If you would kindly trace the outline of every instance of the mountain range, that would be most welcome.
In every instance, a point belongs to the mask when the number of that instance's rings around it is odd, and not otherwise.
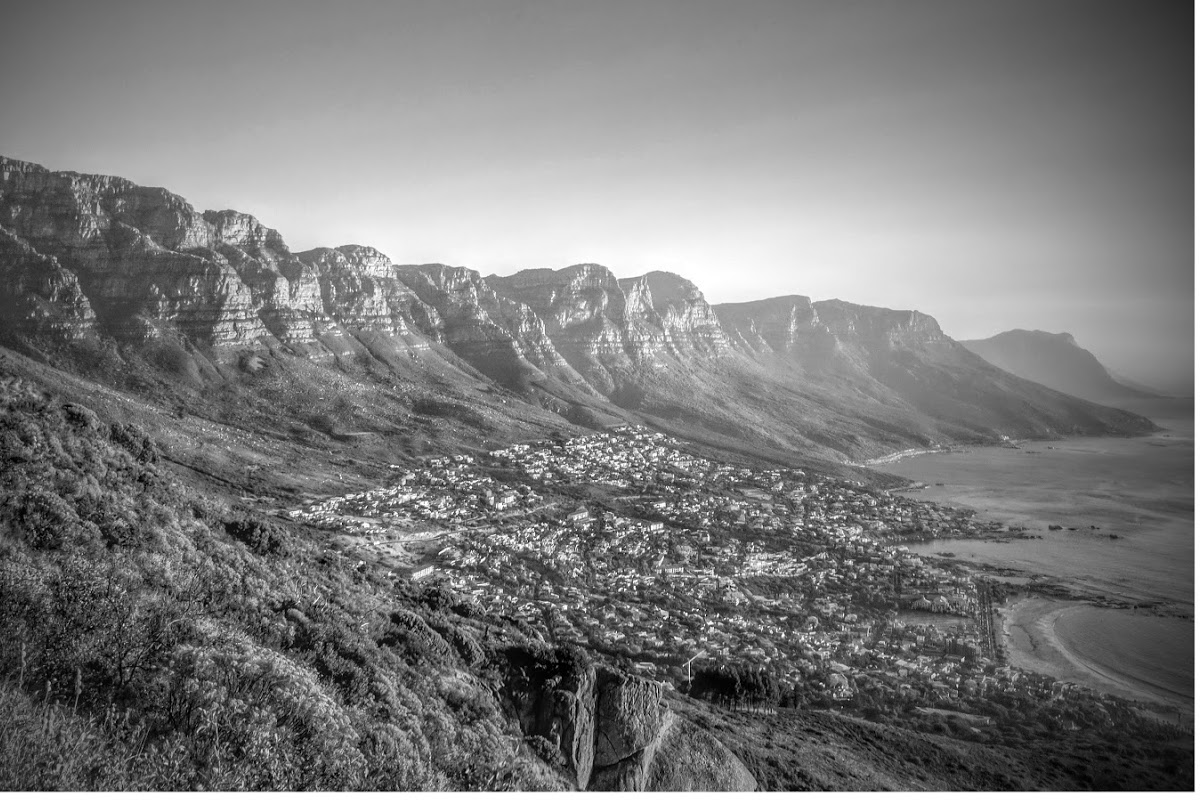
[[[1145,418],[1067,395],[994,365],[945,334],[930,315],[792,295],[745,303],[710,305],[695,284],[668,271],[621,279],[600,264],[525,270],[504,277],[441,264],[399,265],[369,246],[352,245],[293,252],[278,233],[248,214],[228,210],[199,212],[177,194],[114,177],[54,171],[26,162],[0,157],[0,337],[13,350],[109,385],[124,386],[184,413],[214,415],[213,398],[225,397],[225,413],[286,422],[294,435],[403,436],[410,452],[439,439],[481,444],[575,426],[596,427],[626,421],[649,425],[719,447],[808,454],[842,464],[909,448],[1017,437],[1143,433],[1154,428]]]

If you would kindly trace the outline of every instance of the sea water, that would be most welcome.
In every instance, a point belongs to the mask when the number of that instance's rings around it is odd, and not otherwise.
[[[1062,644],[1097,671],[1173,697],[1192,698],[1194,677],[1194,423],[1190,416],[1154,420],[1166,430],[1148,436],[1129,438],[1082,438],[1051,442],[1025,442],[1014,448],[995,447],[917,456],[887,465],[884,471],[930,485],[909,496],[976,509],[982,517],[1021,527],[1042,538],[1001,542],[941,540],[909,546],[920,555],[950,552],[965,560],[1051,577],[1077,590],[1129,602],[1155,602],[1155,614],[1082,606],[1058,618],[1053,631]]]
[[[1081,661],[1106,677],[1142,688],[1190,709],[1193,702],[1194,648],[1194,630],[1192,621],[1178,618],[1155,616],[1123,610],[1082,605],[1068,610],[1055,621],[1054,633],[1061,644]]]

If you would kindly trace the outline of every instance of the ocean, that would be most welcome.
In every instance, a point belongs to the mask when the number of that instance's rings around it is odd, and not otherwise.
[[[888,464],[881,470],[930,486],[909,496],[975,509],[981,517],[1023,527],[1043,538],[1002,542],[939,540],[909,547],[921,555],[950,552],[965,560],[1050,577],[1081,591],[1124,601],[1157,603],[1156,613],[1081,606],[1057,616],[1051,628],[1060,645],[1097,673],[1190,707],[1194,691],[1194,424],[1189,403],[1187,416],[1155,417],[1163,432],[1137,438],[1081,438],[1052,442],[1022,442],[1016,449],[992,447],[952,453],[919,455]]]
[[[1082,605],[1065,611],[1054,623],[1054,633],[1065,649],[1086,664],[1117,681],[1133,685],[1187,708],[1193,705],[1194,647],[1193,624],[1191,620],[1135,614],[1122,610]]]

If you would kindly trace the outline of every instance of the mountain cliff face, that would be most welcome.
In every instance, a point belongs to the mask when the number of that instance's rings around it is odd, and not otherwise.
[[[664,425],[683,435],[714,436],[837,457],[862,457],[935,442],[1081,433],[1122,433],[1149,430],[1146,420],[1069,398],[994,368],[944,335],[933,318],[920,314],[794,296],[711,307],[695,284],[662,271],[620,280],[603,265],[586,264],[483,278],[472,270],[441,265],[398,266],[370,246],[350,245],[292,253],[279,233],[247,214],[229,210],[200,212],[166,189],[141,187],[120,178],[49,171],[37,165],[0,158],[0,333],[65,342],[96,338],[135,348],[174,343],[205,363],[189,372],[199,380],[230,380],[222,365],[245,358],[245,351],[291,355],[345,371],[351,363],[423,385],[466,386],[485,380],[570,420],[590,425],[626,420]]]
[[[798,349],[808,337],[824,331],[819,325],[813,305],[807,296],[787,296],[751,302],[722,304],[715,307],[715,313],[733,340],[742,347],[756,353],[770,353],[786,355]]]
[[[657,344],[651,331],[640,325],[631,325],[625,294],[614,275],[606,268],[596,264],[583,264],[559,270],[526,270],[509,277],[491,276],[489,280],[498,292],[533,309],[545,322],[546,331],[556,349],[573,368],[604,395],[612,395],[633,373],[638,359],[647,357]]]
[[[963,346],[999,368],[1065,393],[1099,403],[1120,403],[1154,396],[1148,393],[1126,385],[1115,379],[1093,354],[1080,346],[1069,333],[1054,334],[1041,331],[1011,330],[983,340],[962,341]]]
[[[674,354],[682,356],[689,354],[713,355],[725,351],[729,346],[729,340],[719,319],[698,288],[691,282],[675,274],[661,271],[654,271],[640,277],[622,280],[617,282],[630,298],[629,305],[631,317],[642,319],[644,327],[662,329],[662,343]]]
[[[523,393],[530,391],[532,384],[558,379],[592,394],[591,387],[571,367],[557,351],[548,336],[543,320],[527,306],[499,294],[473,270],[442,265],[424,265],[399,267],[396,275],[436,314],[421,331],[434,340],[446,343],[454,352],[481,372],[507,388]]]
[[[17,331],[27,334],[43,334],[65,339],[75,339],[94,330],[95,315],[74,274],[62,268],[56,259],[42,255],[6,229],[0,227],[0,264],[6,265],[0,276],[0,319],[8,320]]]
[[[11,240],[52,258],[73,274],[94,311],[99,330],[121,341],[138,341],[173,334],[207,346],[247,346],[266,339],[281,343],[316,344],[324,335],[348,336],[347,329],[370,329],[395,336],[412,334],[417,322],[433,315],[391,272],[390,261],[373,249],[353,246],[292,254],[279,233],[249,215],[227,210],[199,213],[184,200],[162,189],[148,189],[117,178],[50,172],[36,166],[3,158],[0,162],[0,219]]]

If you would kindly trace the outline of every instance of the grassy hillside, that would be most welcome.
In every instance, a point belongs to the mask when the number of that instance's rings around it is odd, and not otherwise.
[[[158,447],[136,425],[103,422],[85,406],[62,401],[23,379],[0,375],[0,637],[0,788],[45,790],[204,789],[208,790],[553,788],[559,784],[542,763],[524,751],[516,725],[501,713],[493,689],[499,678],[489,658],[495,631],[511,636],[501,621],[483,619],[446,596],[345,562],[327,549],[319,533],[258,516],[189,487],[161,462]]]

